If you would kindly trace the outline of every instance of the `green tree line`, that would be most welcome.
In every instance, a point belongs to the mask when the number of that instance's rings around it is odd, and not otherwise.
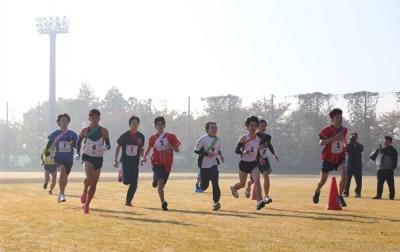
[[[273,144],[280,158],[279,164],[272,161],[274,173],[287,173],[296,174],[319,173],[321,148],[318,144],[318,131],[329,122],[328,111],[335,106],[335,95],[318,92],[296,95],[296,104],[285,102],[274,103],[272,99],[265,97],[255,101],[248,106],[244,106],[242,98],[234,95],[219,96],[203,98],[204,104],[203,111],[200,116],[195,117],[187,112],[180,112],[173,110],[169,110],[165,107],[158,109],[152,104],[152,99],[140,99],[133,97],[125,97],[119,89],[113,86],[101,99],[94,95],[93,90],[88,83],[83,83],[80,88],[76,97],[70,99],[60,98],[57,102],[57,112],[62,113],[68,113],[72,119],[70,128],[78,133],[82,127],[87,125],[88,111],[93,108],[99,109],[103,115],[101,124],[109,129],[112,144],[115,148],[116,140],[128,127],[128,120],[131,115],[136,115],[140,117],[141,123],[140,129],[147,138],[154,132],[153,118],[162,114],[167,119],[167,130],[176,133],[183,143],[181,152],[176,155],[174,166],[175,171],[197,171],[196,164],[196,156],[193,152],[194,145],[198,137],[205,133],[204,126],[207,121],[217,121],[219,128],[219,135],[223,141],[223,150],[226,161],[221,168],[221,172],[236,172],[239,158],[234,152],[239,136],[245,132],[244,121],[247,116],[256,115],[267,120],[269,124],[269,132],[273,138]],[[24,113],[22,122],[14,122],[8,125],[4,121],[0,121],[0,169],[15,171],[41,171],[39,156],[41,150],[47,141],[48,129],[48,102],[42,102]],[[349,128],[349,132],[358,132],[360,141],[365,145],[364,159],[366,172],[374,172],[373,164],[369,163],[367,156],[377,145],[386,133],[395,137],[397,144],[400,138],[400,113],[398,109],[378,115],[376,112],[379,94],[373,92],[361,91],[344,95],[347,114],[345,126]],[[104,169],[110,171],[114,169],[112,165],[113,151],[106,153]],[[400,92],[396,92],[397,101],[400,105]],[[79,164],[75,163],[74,170],[78,170]],[[289,109],[294,104],[295,109]],[[145,166],[144,170],[151,171]]]

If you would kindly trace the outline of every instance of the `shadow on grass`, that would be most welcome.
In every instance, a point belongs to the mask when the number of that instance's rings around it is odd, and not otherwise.
[[[78,198],[79,198],[81,197],[77,195],[73,195],[65,194],[65,197]],[[59,194],[55,193],[51,194],[54,196],[57,196],[58,198]]]
[[[323,216],[332,216],[349,217],[362,219],[366,220],[381,221],[387,221],[400,222],[400,219],[393,219],[381,217],[371,216],[364,216],[360,215],[348,214],[345,213],[343,214],[339,212],[331,213],[315,212],[305,211],[291,210],[281,209],[269,208],[269,210],[279,211],[284,212],[298,213],[303,214],[311,214]],[[347,210],[344,212],[348,212]]]
[[[115,214],[119,214],[136,215],[144,215],[140,213],[136,213],[132,211],[121,211],[106,209],[95,208],[91,208],[90,211],[93,212]],[[66,207],[66,209],[78,210],[82,211],[82,208],[80,207]],[[132,209],[134,209],[133,207]]]
[[[241,212],[236,212],[222,211],[222,210],[210,212],[204,211],[183,210],[181,209],[169,209],[168,212],[172,212],[188,214],[203,215],[223,216],[229,217],[246,218],[255,218],[247,213]],[[155,211],[161,211],[161,209],[157,208],[153,208],[143,207],[143,209]]]
[[[100,213],[97,215],[104,218],[113,219],[123,220],[130,221],[137,221],[147,223],[171,224],[175,225],[188,226],[195,226],[195,225],[177,221],[162,220],[145,218],[139,217],[131,217],[134,216],[140,216],[144,214],[126,211],[108,210],[109,209],[92,208],[89,210],[93,213]],[[82,208],[78,207],[66,207],[66,209],[79,210],[83,211],[82,210]],[[132,216],[127,216],[115,215],[118,214],[130,215]]]
[[[195,226],[195,225],[178,221],[161,220],[144,218],[138,218],[126,216],[111,215],[101,214],[99,216],[103,217],[104,218],[115,219],[131,221],[135,221],[147,223],[166,224],[178,225],[183,226]]]
[[[380,221],[400,222],[400,219],[395,219],[366,216],[347,214],[342,214],[338,212],[334,213],[313,212],[309,211],[305,211],[291,210],[271,208],[267,208],[262,211],[256,212],[245,212],[248,214],[263,216],[290,217],[288,218],[299,218],[317,220],[339,221],[343,222],[364,223],[369,223],[371,224]],[[221,212],[238,213],[243,213],[243,212],[227,210],[221,210]],[[283,214],[275,213],[277,212],[283,212]],[[293,213],[291,214],[284,214],[285,213]],[[275,211],[272,213],[268,211]]]

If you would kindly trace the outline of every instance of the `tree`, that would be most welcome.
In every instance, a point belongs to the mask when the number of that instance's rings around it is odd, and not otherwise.
[[[384,113],[378,117],[378,119],[379,131],[382,133],[379,135],[389,135],[395,138],[396,139],[400,139],[400,111],[393,111],[385,113]]]
[[[222,139],[222,147],[226,160],[225,166],[228,170],[233,171],[237,169],[238,157],[234,152],[238,139],[241,135],[245,133],[244,123],[246,116],[246,110],[242,106],[242,100],[240,97],[232,95],[228,95],[226,96],[219,96],[203,98],[202,100],[206,102],[204,110],[207,116],[203,119],[215,121],[218,123],[220,129],[219,134]]]
[[[396,92],[395,91],[395,95],[397,99],[397,102],[400,103],[400,91]]]
[[[375,92],[360,91],[362,92],[349,93],[343,96],[346,100],[351,124],[353,132],[359,132],[359,140],[365,145],[365,149],[369,149],[376,141],[377,134],[371,134],[372,130],[377,127],[376,120],[376,110],[379,94]],[[368,163],[368,155],[364,155],[364,163]]]

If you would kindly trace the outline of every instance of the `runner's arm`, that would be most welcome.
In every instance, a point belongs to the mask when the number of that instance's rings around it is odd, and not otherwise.
[[[319,142],[320,146],[323,146],[331,143],[339,139],[339,134],[335,135],[334,137],[328,138],[321,138]]]
[[[103,130],[102,134],[104,138],[104,141],[106,145],[106,150],[110,150],[111,149],[111,145],[109,137],[109,133],[107,129],[103,128],[101,129]]]
[[[118,159],[121,147],[119,144],[117,144],[115,152],[114,165],[117,169],[118,165],[118,162],[119,164]]]
[[[271,145],[271,141],[270,143],[269,141],[267,145],[271,153],[275,156],[276,156],[275,151],[272,144]]]
[[[241,137],[239,141],[235,150],[235,153],[238,154],[243,154],[243,148],[245,144],[244,145],[245,141],[245,137]]]
[[[50,154],[49,149],[51,146],[53,142],[52,139],[49,139],[49,140],[46,146],[44,154],[47,156],[51,155]]]
[[[82,142],[84,138],[80,136],[77,143],[77,150],[76,148],[77,152],[77,155],[81,156],[80,155],[80,154]]]

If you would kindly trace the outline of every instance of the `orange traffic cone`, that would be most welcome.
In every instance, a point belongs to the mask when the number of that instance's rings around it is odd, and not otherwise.
[[[338,194],[338,190],[336,180],[336,179],[333,175],[331,182],[331,186],[327,203],[327,209],[330,210],[342,210],[341,206],[340,205],[337,201]]]
[[[252,188],[252,193],[251,200],[257,200],[255,186],[253,183]]]

